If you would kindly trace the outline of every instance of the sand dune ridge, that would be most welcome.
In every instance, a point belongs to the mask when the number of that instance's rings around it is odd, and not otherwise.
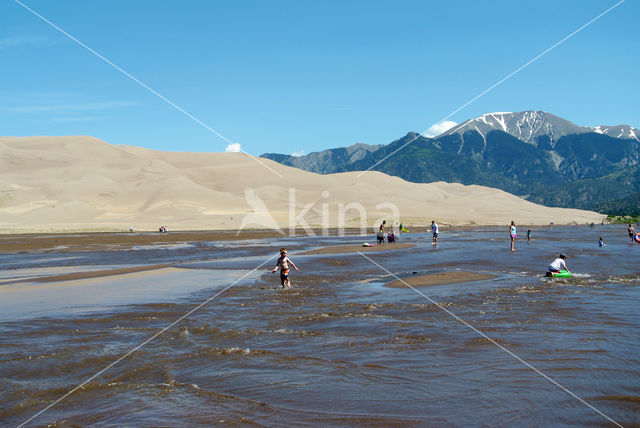
[[[439,182],[426,184],[412,183],[374,171],[361,176],[356,172],[320,175],[288,167],[266,159],[259,159],[284,177],[279,177],[243,153],[186,153],[157,151],[139,147],[111,145],[91,136],[71,136],[67,137],[0,137],[0,231],[127,230],[131,225],[137,230],[155,230],[161,224],[175,230],[231,229],[239,228],[247,214],[262,215],[248,201],[245,190],[250,189],[256,200],[264,205],[267,215],[283,229],[311,203],[301,220],[311,226],[339,227],[340,212],[349,204],[360,206],[366,211],[366,225],[371,227],[382,218],[423,226],[433,218],[444,224],[507,224],[512,219],[521,224],[538,224],[600,221],[604,216],[592,212],[539,206],[502,191],[481,186]],[[352,207],[343,216],[347,227],[361,226],[360,212]],[[265,222],[257,222],[243,227],[265,228]],[[397,207],[399,214],[396,219],[390,206]]]

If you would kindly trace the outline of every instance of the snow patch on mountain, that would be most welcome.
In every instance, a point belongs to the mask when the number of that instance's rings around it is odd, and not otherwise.
[[[600,126],[592,127],[588,127],[589,130],[615,138],[634,139],[640,143],[640,131],[628,125],[606,126]]]
[[[627,125],[587,127],[580,126],[549,113],[542,111],[525,111],[521,112],[497,112],[484,114],[477,118],[468,120],[444,132],[441,136],[450,135],[457,133],[462,136],[466,132],[477,131],[484,139],[490,131],[501,130],[529,144],[538,145],[538,138],[542,137],[553,147],[560,138],[567,135],[594,132],[610,136],[614,138],[633,138],[640,142],[640,131]]]

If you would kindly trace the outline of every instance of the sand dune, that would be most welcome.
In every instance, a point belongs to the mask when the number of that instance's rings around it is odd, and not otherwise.
[[[467,224],[506,225],[512,218],[518,224],[555,224],[599,222],[604,216],[587,211],[542,207],[497,189],[441,182],[425,184],[410,183],[378,172],[333,174],[324,176],[288,167],[266,159],[258,159],[277,174],[262,166],[248,155],[240,153],[180,153],[156,151],[137,147],[112,145],[92,137],[73,136],[69,137],[0,137],[0,231],[127,230],[131,225],[137,230],[157,230],[158,226],[165,225],[171,230],[185,230],[281,227],[337,227],[343,224],[347,227],[374,226],[384,217],[390,224],[402,220],[405,224],[424,225],[434,219],[443,224]]]

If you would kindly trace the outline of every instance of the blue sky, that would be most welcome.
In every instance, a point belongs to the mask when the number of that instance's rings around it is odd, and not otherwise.
[[[411,131],[421,132],[617,2],[613,1],[409,1],[392,3],[371,1],[120,1],[72,1],[26,0],[22,2],[119,66],[251,154],[309,152],[361,142],[384,145]],[[210,152],[225,151],[227,143],[12,1],[0,2],[0,135],[92,135],[114,144],[129,144],[161,150]],[[640,2],[629,0],[451,118],[457,122],[493,111],[545,110],[580,125],[627,124],[640,128],[638,95],[640,91],[640,36],[637,31]]]

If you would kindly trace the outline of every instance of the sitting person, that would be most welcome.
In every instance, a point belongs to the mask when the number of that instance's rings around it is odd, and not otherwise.
[[[569,269],[567,267],[565,262],[566,256],[565,254],[560,254],[558,259],[557,257],[549,266],[548,269],[551,274],[552,278],[562,270],[564,270],[570,273]]]
[[[395,235],[393,231],[393,229],[391,229],[387,236],[387,240],[389,244],[391,243],[395,243],[396,239]]]

